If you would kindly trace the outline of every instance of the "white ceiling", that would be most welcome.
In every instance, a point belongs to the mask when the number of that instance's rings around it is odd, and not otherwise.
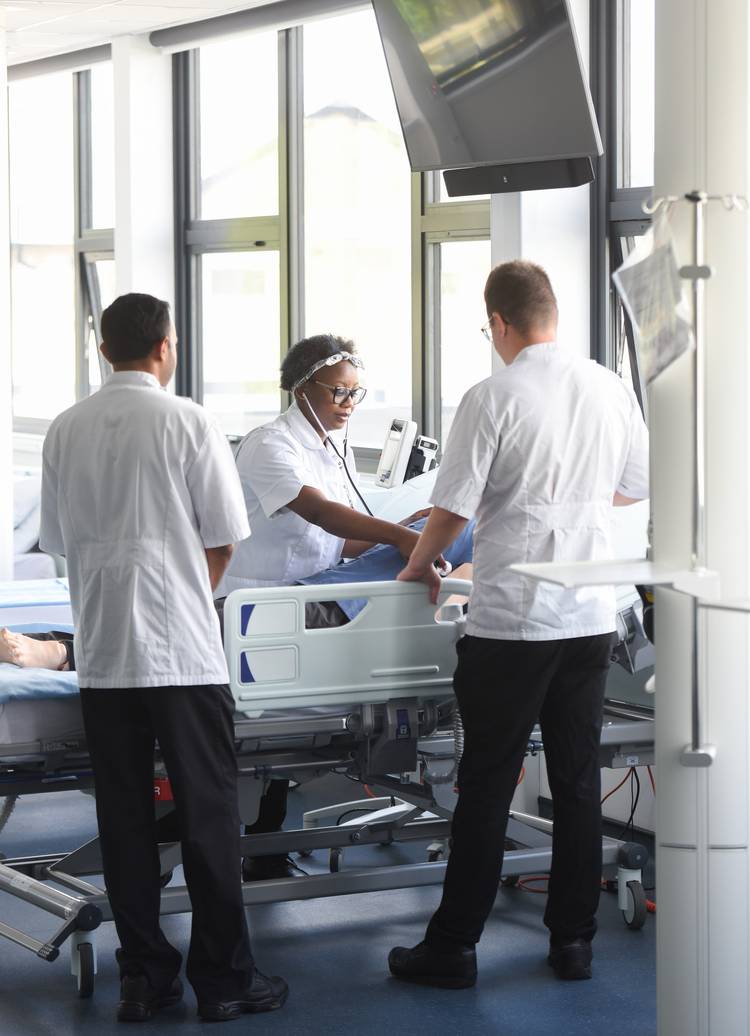
[[[113,37],[125,34],[139,34],[163,27],[202,19],[233,11],[259,6],[270,0],[0,0],[7,32],[8,63],[13,64],[110,42]]]

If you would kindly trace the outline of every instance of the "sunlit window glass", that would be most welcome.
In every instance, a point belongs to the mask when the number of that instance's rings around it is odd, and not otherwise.
[[[444,446],[458,405],[467,389],[492,373],[493,347],[479,331],[486,319],[482,291],[491,267],[490,241],[456,241],[439,244],[440,252],[440,356],[441,378],[441,437]]]
[[[200,185],[201,219],[211,219],[273,215],[278,213],[278,52],[278,37],[276,33],[264,33],[204,46],[200,51]]]
[[[311,23],[304,29],[305,264],[305,334],[329,331],[354,339],[366,365],[367,398],[358,408],[351,425],[352,440],[359,445],[381,446],[393,416],[411,418],[411,275],[410,252],[410,171],[374,14],[364,11]]]
[[[92,228],[111,228],[115,226],[114,175],[114,105],[112,64],[108,62],[94,65],[91,70],[91,116]]]
[[[622,129],[623,134],[621,170],[622,187],[644,187],[654,184],[655,65],[655,0],[632,0],[625,8],[628,20],[626,35],[627,52],[623,58],[626,70],[626,84],[624,102],[625,119]]]
[[[202,256],[202,276],[203,400],[205,407],[215,414],[226,434],[242,434],[278,415],[280,402],[279,379],[280,353],[280,297],[279,254],[273,250],[236,253],[209,253]]]
[[[11,288],[11,313],[13,402],[14,416],[51,419],[75,401],[74,183],[73,86],[70,72],[14,82],[9,89]]]
[[[98,289],[101,311],[105,310],[115,299],[115,273],[113,260],[95,260],[94,265]],[[90,325],[86,341],[86,360],[88,368],[88,379],[90,391],[94,391],[101,386],[103,365],[99,352],[100,343],[97,339],[92,321]]]

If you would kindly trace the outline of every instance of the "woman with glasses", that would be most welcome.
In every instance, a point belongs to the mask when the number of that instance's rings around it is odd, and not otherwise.
[[[397,524],[370,516],[359,496],[354,458],[347,441],[349,420],[367,391],[359,382],[365,367],[352,342],[329,333],[301,340],[287,353],[281,368],[281,388],[293,394],[291,406],[276,419],[250,432],[239,446],[236,455],[252,535],[237,546],[218,593],[221,597],[238,588],[306,583],[328,583],[394,579],[416,545],[427,510],[412,515]],[[285,818],[288,781],[271,780],[261,801],[258,821],[245,831],[255,833],[279,830]],[[341,606],[332,601],[306,606],[307,627],[342,625],[365,603],[346,600]],[[243,868],[246,881],[290,876],[302,873],[287,857],[247,858]],[[447,557],[453,567],[471,560],[472,529]],[[359,559],[341,566],[343,559]]]

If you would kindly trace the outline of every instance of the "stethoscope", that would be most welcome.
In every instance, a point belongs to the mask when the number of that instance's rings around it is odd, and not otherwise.
[[[308,398],[303,390],[301,397],[305,402],[324,437],[324,446],[330,446],[338,459],[340,468],[342,467],[351,486],[368,514],[373,517],[373,513],[362,496],[349,470],[346,460],[348,453],[348,442],[349,424],[348,420],[344,437],[343,454],[340,452],[330,434],[324,427]],[[353,507],[351,496],[349,500]]]

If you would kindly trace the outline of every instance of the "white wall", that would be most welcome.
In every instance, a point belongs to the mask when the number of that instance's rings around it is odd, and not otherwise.
[[[12,578],[13,560],[13,509],[12,472],[13,468],[11,355],[10,346],[10,298],[8,161],[7,144],[8,140],[5,11],[0,7],[0,484],[4,487],[0,495],[0,580]]]
[[[750,1008],[750,713],[748,703],[750,630],[747,616],[716,613],[708,620],[701,676],[704,739],[716,746],[716,761],[708,768],[694,771],[679,765],[679,755],[691,737],[690,672],[691,631],[689,603],[667,590],[657,595],[657,712],[658,818],[657,881],[659,893],[657,974],[660,1036],[733,1036],[748,1033]],[[750,19],[746,0],[660,0],[656,7],[656,196],[702,189],[715,193],[750,194]],[[715,273],[706,288],[707,404],[707,565],[719,572],[723,598],[750,596],[750,424],[747,413],[750,384],[748,285],[750,278],[750,223],[746,214],[730,213],[714,202],[707,211],[706,256]],[[693,452],[690,439],[691,357],[685,357],[655,382],[651,392],[654,543],[655,560],[685,565],[690,561]],[[690,207],[683,203],[675,213],[674,230],[681,263],[691,261]]]

